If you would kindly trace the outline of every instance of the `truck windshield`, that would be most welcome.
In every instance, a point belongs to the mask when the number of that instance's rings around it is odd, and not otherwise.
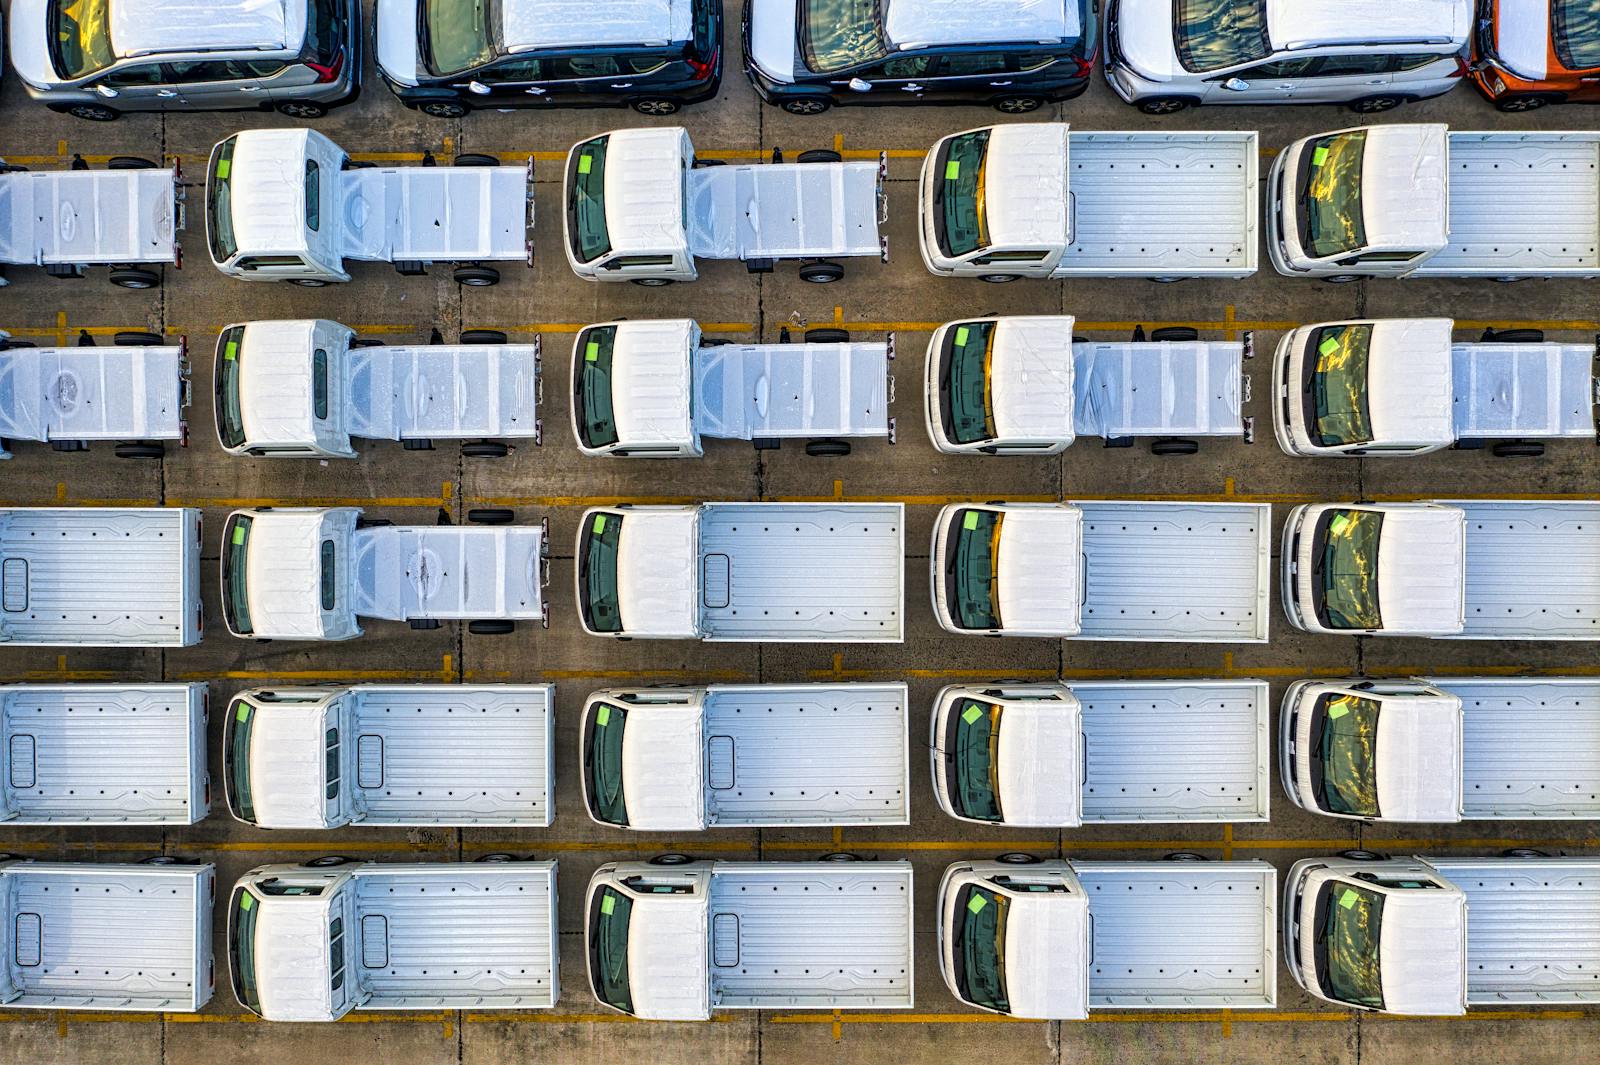
[[[953,620],[961,629],[997,630],[1001,623],[998,595],[998,551],[1003,519],[1002,514],[990,510],[966,509],[955,515],[948,541],[946,571],[947,601],[953,612]]]
[[[998,823],[1003,817],[999,796],[998,741],[1002,712],[1001,706],[963,698],[952,708],[944,739],[946,778],[949,783],[953,805],[964,817]]]
[[[426,0],[420,5],[418,29],[422,56],[429,72],[436,76],[449,76],[483,65],[495,57],[499,6],[496,0]]]
[[[236,699],[231,703],[224,725],[224,780],[225,796],[232,816],[251,824],[256,824],[251,783],[250,764],[254,722],[257,711],[253,704],[243,699]]]
[[[215,397],[214,409],[219,439],[225,448],[241,448],[246,441],[240,397],[240,359],[245,327],[235,326],[223,331],[218,340],[214,383]]]
[[[247,593],[248,544],[253,518],[237,514],[230,517],[224,528],[221,564],[224,617],[230,630],[241,637],[253,633]]]
[[[890,46],[883,25],[883,0],[803,0],[799,23],[800,48],[807,67],[815,73],[831,73],[887,58]]]
[[[1368,381],[1372,327],[1366,323],[1325,327],[1312,331],[1305,356],[1305,376],[1303,386],[1304,417],[1308,435],[1315,444],[1324,447],[1372,443],[1373,439],[1368,401]]]
[[[1315,966],[1319,985],[1332,999],[1377,1010],[1383,1007],[1379,950],[1384,897],[1382,893],[1345,882],[1328,882],[1320,890],[1315,917],[1318,931],[1315,953]]]
[[[58,75],[67,80],[79,79],[109,67],[116,59],[110,35],[110,0],[55,0],[50,6],[51,31],[48,35],[51,58]]]
[[[971,444],[994,439],[996,434],[990,395],[992,348],[995,322],[960,323],[948,331],[941,355],[942,364],[939,376],[940,408],[943,431],[948,440],[956,444]]]
[[[967,885],[958,896],[953,929],[955,977],[962,997],[975,1005],[1005,1013],[1010,1012],[1004,969],[1005,940],[1009,901],[1004,895],[976,885]]]
[[[614,513],[598,513],[591,516],[585,525],[578,551],[580,602],[584,621],[590,631],[602,633],[622,632],[623,626],[620,610],[618,579],[618,546],[623,517]]]
[[[987,230],[984,186],[987,145],[990,135],[987,129],[954,136],[944,143],[935,160],[933,199],[933,220],[940,249],[947,258],[963,256],[988,246],[990,242]]]
[[[597,820],[620,826],[628,825],[623,776],[623,745],[627,714],[625,707],[600,702],[591,710],[586,745],[583,755],[590,811]]]
[[[1271,51],[1267,36],[1266,0],[1174,0],[1174,38],[1180,61],[1190,72],[1209,72],[1265,58]]]
[[[1319,520],[1313,539],[1313,573],[1312,588],[1316,615],[1323,626],[1333,629],[1363,630],[1380,628],[1382,624],[1377,573],[1383,515],[1372,510],[1338,509],[1325,512]]]
[[[574,378],[574,409],[580,413],[577,422],[583,444],[590,448],[600,448],[616,444],[619,438],[614,419],[612,384],[613,351],[617,329],[613,326],[596,326],[584,330],[579,339],[584,359],[581,370]]]
[[[1301,245],[1310,256],[1321,258],[1358,251],[1366,244],[1361,198],[1361,191],[1366,131],[1358,130],[1311,139],[1305,147],[1300,162],[1302,185],[1299,200]]]
[[[1310,754],[1312,786],[1328,812],[1365,817],[1379,817],[1375,749],[1380,704],[1375,700],[1349,694],[1328,693],[1319,698],[1313,710],[1311,726],[1312,747]]]
[[[596,996],[608,1005],[627,1013],[633,1012],[628,964],[628,938],[632,904],[630,897],[610,887],[604,887],[595,894],[590,915],[589,966]]]
[[[1552,39],[1558,57],[1569,70],[1589,70],[1600,66],[1600,0],[1553,0],[1551,5]]]
[[[609,137],[602,136],[580,144],[574,149],[568,164],[567,184],[571,191],[567,206],[569,231],[573,254],[581,262],[590,263],[611,250],[605,211],[605,163]]]
[[[231,164],[236,144],[236,137],[231,137],[217,144],[209,163],[206,190],[206,222],[210,253],[215,263],[222,264],[231,259],[238,251],[231,215]]]
[[[261,1005],[256,973],[255,937],[261,902],[249,889],[239,885],[234,891],[229,908],[228,935],[228,953],[233,987],[239,1003],[253,1014],[261,1015]]]

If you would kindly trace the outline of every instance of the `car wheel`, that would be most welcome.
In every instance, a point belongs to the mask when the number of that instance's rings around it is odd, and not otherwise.
[[[453,275],[455,281],[461,285],[471,287],[485,287],[497,284],[500,278],[499,272],[492,268],[480,266],[462,266],[455,269]]]
[[[820,97],[799,97],[785,100],[780,105],[783,110],[794,115],[808,116],[821,114],[829,110],[833,104],[828,99]]]
[[[1540,109],[1555,101],[1547,97],[1534,95],[1509,95],[1495,99],[1494,104],[1497,110],[1506,113],[1524,113]]]
[[[65,112],[78,118],[90,121],[105,122],[113,121],[120,117],[120,113],[110,108],[98,104],[85,103],[73,105]]]
[[[1158,97],[1140,101],[1138,105],[1139,110],[1145,114],[1158,116],[1174,114],[1183,110],[1190,106],[1188,100],[1176,97]]]
[[[631,280],[633,284],[643,287],[664,287],[673,283],[670,279],[660,278],[636,278]]]
[[[1024,114],[1033,112],[1042,106],[1043,100],[1038,97],[1030,96],[1008,96],[995,100],[992,106],[996,111],[1006,114]]]
[[[1017,280],[1016,275],[1006,274],[987,274],[985,275],[980,275],[980,280],[988,283],[999,284],[1009,283]]]
[[[156,287],[159,283],[159,275],[149,270],[133,268],[113,269],[108,276],[111,283],[120,287],[135,290],[144,290]]]
[[[323,279],[313,278],[300,278],[296,279],[289,279],[288,283],[302,287],[313,288],[324,287],[328,285],[327,281]]]
[[[303,119],[315,119],[324,117],[327,113],[327,107],[317,102],[301,100],[282,101],[275,105],[275,109],[285,116]]]
[[[1350,110],[1362,114],[1375,114],[1392,110],[1404,102],[1404,98],[1397,96],[1370,96],[1353,101],[1349,105]]]
[[[454,101],[442,100],[426,101],[417,107],[418,111],[436,118],[449,119],[464,117],[469,109],[464,104]]]
[[[649,98],[634,101],[631,106],[639,114],[650,116],[666,116],[674,114],[680,110],[680,106],[677,101],[665,98]]]
[[[801,280],[815,284],[826,284],[840,280],[844,275],[844,267],[838,263],[827,261],[821,261],[803,264],[799,270],[799,276]]]

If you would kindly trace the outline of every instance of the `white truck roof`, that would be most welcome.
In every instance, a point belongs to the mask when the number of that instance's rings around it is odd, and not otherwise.
[[[330,139],[314,129],[251,129],[236,134],[233,153],[229,166],[230,216],[237,248],[245,254],[308,254],[309,246],[304,219],[305,161],[309,158],[343,158],[343,150]]]
[[[305,34],[308,3],[286,0],[110,0],[110,40],[119,59],[165,53],[277,51],[298,47]]]
[[[1017,247],[1063,245],[1070,243],[1072,227],[1069,215],[1069,126],[1065,123],[1023,123],[990,127],[985,160],[985,212],[990,243],[997,247]]]
[[[1383,626],[1402,633],[1460,633],[1465,609],[1465,521],[1461,510],[1448,507],[1395,506],[1383,508],[1384,519],[1378,556],[1377,580]]]
[[[174,168],[159,169],[14,172],[0,175],[0,262],[26,265],[162,263],[178,260],[177,221],[179,191]]]
[[[703,1019],[711,1012],[709,909],[698,896],[675,894],[651,894],[634,898],[628,933],[629,986],[634,1015],[646,1019]]]
[[[329,614],[321,609],[321,575],[318,566],[284,564],[285,559],[305,560],[318,558],[318,546],[323,539],[343,540],[345,533],[330,527],[344,510],[284,509],[265,514],[251,514],[252,522],[249,533],[246,580],[253,630],[284,639],[320,640],[336,635],[328,626]]]
[[[343,348],[355,331],[328,320],[252,321],[244,331],[238,352],[223,352],[221,357],[239,361],[239,389],[241,418],[248,441],[267,441],[278,446],[320,446],[325,435],[318,432],[313,403],[313,352],[318,346]]]
[[[700,511],[693,507],[663,510],[642,511],[637,508],[623,517],[623,533],[618,544],[617,579],[620,612],[629,634],[641,637],[691,638],[699,635],[699,596],[695,578],[700,564],[698,554]]]
[[[1089,941],[1090,907],[1088,897],[1081,889],[1067,893],[1018,894],[1010,897],[1003,960],[1004,971],[1014,976],[1005,983],[1011,1015],[1020,1018],[1080,1019],[1088,1015],[1090,960],[1080,946]]]
[[[1368,247],[1417,251],[1441,248],[1450,240],[1448,159],[1449,145],[1447,126],[1440,124],[1395,124],[1367,127],[1361,174],[1361,206]]]
[[[692,0],[608,0],[598,4],[590,0],[500,0],[500,34],[507,52],[514,53],[544,49],[589,48],[612,45],[669,43],[688,40],[692,34]]]
[[[1005,439],[1052,440],[1073,438],[1075,361],[1072,335],[1075,319],[1071,316],[1006,316],[996,322],[991,346],[990,385],[996,437]]]
[[[888,0],[884,17],[884,34],[896,50],[945,45],[1055,41],[1082,34],[1077,0]]]
[[[1462,718],[1458,698],[1418,695],[1386,695],[1382,701],[1384,710],[1378,717],[1375,770],[1379,807],[1384,819],[1409,822],[1452,823],[1461,819],[1463,769],[1461,761]]]
[[[317,702],[292,703],[272,703],[271,712],[254,714],[248,771],[251,787],[251,801],[259,824],[273,826],[321,826],[328,803],[324,791],[324,738],[327,703]],[[345,737],[345,742],[356,743],[356,737]]]
[[[1069,691],[1064,691],[1060,700],[1017,701],[1006,704],[998,744],[997,761],[1000,780],[1001,805],[1006,823],[1020,825],[1080,825],[1083,818],[1083,788],[1077,785],[1083,774],[1082,732],[1083,723],[1081,702]]]
[[[1076,634],[1081,630],[1083,513],[1072,506],[1022,507],[1003,509],[1002,542],[998,563],[998,583],[1002,625],[1010,631]]]
[[[615,130],[606,135],[604,192],[606,230],[612,250],[619,254],[688,254],[688,236],[684,223],[684,182],[679,171],[694,152],[687,131],[680,127]]]
[[[330,980],[322,976],[330,970],[327,910],[315,896],[274,898],[271,905],[257,905],[256,943],[270,944],[272,949],[255,951],[255,977],[262,1014],[276,1019],[315,1021],[326,1019],[334,1012]],[[359,941],[354,929],[347,933],[346,968],[359,964],[359,958],[350,958],[351,948]]]
[[[705,784],[705,741],[701,726],[702,708],[697,702],[684,705],[654,704],[629,710],[623,747],[623,776],[626,788],[629,827],[638,830],[681,830],[687,825],[699,826],[704,816],[702,797]]]
[[[1452,380],[1452,319],[1391,319],[1372,322],[1369,348],[1367,404],[1374,440],[1425,443],[1454,441],[1452,393],[1443,384]]]
[[[1416,42],[1465,41],[1473,12],[1470,0],[1407,0],[1399,4],[1389,0],[1266,0],[1266,29],[1273,48],[1290,50],[1348,43],[1370,46]]]
[[[184,344],[156,346],[32,347],[0,348],[0,437],[9,440],[181,440],[185,434],[184,408],[188,406],[188,364]]]
[[[611,399],[617,438],[631,445],[674,445],[693,438],[691,382],[692,378],[692,352],[700,343],[701,330],[693,319],[626,321],[616,323],[612,350]]]
[[[1404,890],[1385,893],[1379,944],[1380,979],[1385,1013],[1430,1015],[1460,1015],[1465,992],[1465,959],[1455,948],[1465,940],[1468,915],[1461,895],[1438,890]],[[1333,890],[1336,899],[1341,889],[1336,884]]]

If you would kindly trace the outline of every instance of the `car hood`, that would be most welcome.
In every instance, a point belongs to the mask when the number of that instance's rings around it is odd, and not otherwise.
[[[1532,81],[1544,80],[1559,64],[1552,54],[1551,25],[1551,0],[1499,0],[1494,27],[1494,53],[1501,66],[1517,76]]]
[[[790,83],[794,82],[797,48],[797,21],[799,0],[750,0],[747,33],[747,60],[774,81]]]
[[[23,80],[36,88],[47,89],[65,84],[53,67],[50,59],[46,27],[48,15],[48,0],[14,0],[7,8],[9,57],[14,68]]]
[[[376,0],[374,36],[376,47],[376,61],[384,76],[399,84],[410,86],[418,84],[421,74],[421,66],[417,25],[419,0]]]
[[[1143,78],[1155,81],[1167,81],[1185,73],[1177,54],[1174,39],[1173,9],[1170,0],[1115,0],[1116,50],[1123,62]]]

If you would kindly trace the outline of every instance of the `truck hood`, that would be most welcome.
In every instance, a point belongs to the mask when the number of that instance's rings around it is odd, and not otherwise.
[[[1007,704],[1002,712],[998,743],[998,763],[1000,802],[1004,824],[1021,827],[1076,827],[1082,824],[1083,739],[1081,706],[1074,697],[1070,702],[1054,702],[1047,705]]]
[[[413,86],[418,83],[421,64],[419,53],[418,22],[418,0],[376,0],[374,33],[376,60],[384,76],[401,85]]]
[[[15,0],[7,6],[5,16],[8,21],[9,52],[6,57],[23,80],[34,87],[44,89],[65,84],[52,66],[49,54],[47,23],[49,7],[49,0]]]
[[[1082,512],[1072,507],[1010,509],[1005,511],[998,557],[998,582],[1002,628],[1012,632],[1071,636],[1080,633],[1083,567]]]
[[[1454,441],[1453,396],[1452,320],[1446,319],[1414,319],[1406,320],[1381,320],[1374,323],[1369,354],[1368,408],[1375,440],[1383,443],[1446,444]]]
[[[1441,248],[1448,242],[1448,128],[1441,124],[1398,124],[1368,127],[1361,177],[1363,219],[1369,246],[1425,250]]]
[[[1006,990],[1013,1018],[1081,1020],[1088,1014],[1089,941],[1089,905],[1087,895],[1075,891],[1070,894],[1050,894],[1034,897],[1012,895],[1006,924],[1005,953]]]
[[[1171,0],[1113,0],[1115,7],[1116,49],[1123,62],[1143,78],[1153,81],[1167,81],[1184,72],[1176,50]]]
[[[1460,700],[1435,697],[1387,696],[1378,721],[1376,740],[1376,772],[1379,807],[1383,819],[1410,822],[1449,823],[1461,820],[1462,781],[1461,744],[1462,725]]]
[[[709,991],[709,928],[707,900],[696,896],[634,897],[628,939],[629,977],[635,1017],[652,1020],[702,1020],[709,1017],[711,1007]]]
[[[1389,893],[1385,900],[1380,938],[1381,983],[1386,1011],[1418,1015],[1459,1015],[1465,1011],[1466,995],[1465,971],[1467,914],[1465,896],[1441,890]]]
[[[991,394],[996,436],[1001,440],[1072,440],[1074,436],[1074,379],[1072,333],[1074,322],[1073,316],[1004,317],[995,326],[991,360]]]
[[[701,831],[706,827],[704,805],[704,739],[701,726],[703,715],[700,705],[684,706],[653,705],[629,708],[623,743],[623,770],[624,792],[630,829],[652,831]]]
[[[661,445],[680,446],[693,438],[691,399],[692,361],[701,336],[699,326],[691,319],[618,322],[613,342],[612,383],[612,406],[620,446]]]
[[[624,635],[669,638],[693,638],[699,635],[698,610],[699,603],[698,512],[693,507],[680,510],[643,511],[625,515],[618,547],[618,592]]]
[[[1532,81],[1543,81],[1551,72],[1550,68],[1557,65],[1551,55],[1551,0],[1499,0],[1494,23],[1494,54],[1502,67],[1524,79]]]
[[[328,954],[328,906],[308,899],[274,899],[257,905],[263,908],[256,925],[256,975],[262,1013],[273,1021],[327,1021],[333,1019]],[[353,945],[358,939],[353,932],[346,943]],[[346,957],[350,959],[354,946],[347,945]]]
[[[1070,222],[1067,207],[1069,150],[1067,123],[1023,123],[991,128],[984,167],[986,222],[991,244],[998,247],[1041,247],[1062,246],[1070,243]]]
[[[797,57],[797,23],[799,0],[750,0],[748,20],[747,59],[765,75],[776,82],[791,83],[795,80]]]
[[[1454,635],[1464,628],[1465,576],[1465,514],[1456,508],[1406,508],[1386,510],[1378,555],[1378,581],[1383,628],[1394,631],[1419,635]]]
[[[249,760],[251,797],[259,827],[275,829],[320,829],[330,827],[324,813],[324,703],[300,705],[280,704],[256,711]],[[355,743],[354,737],[345,737],[348,742]]]

